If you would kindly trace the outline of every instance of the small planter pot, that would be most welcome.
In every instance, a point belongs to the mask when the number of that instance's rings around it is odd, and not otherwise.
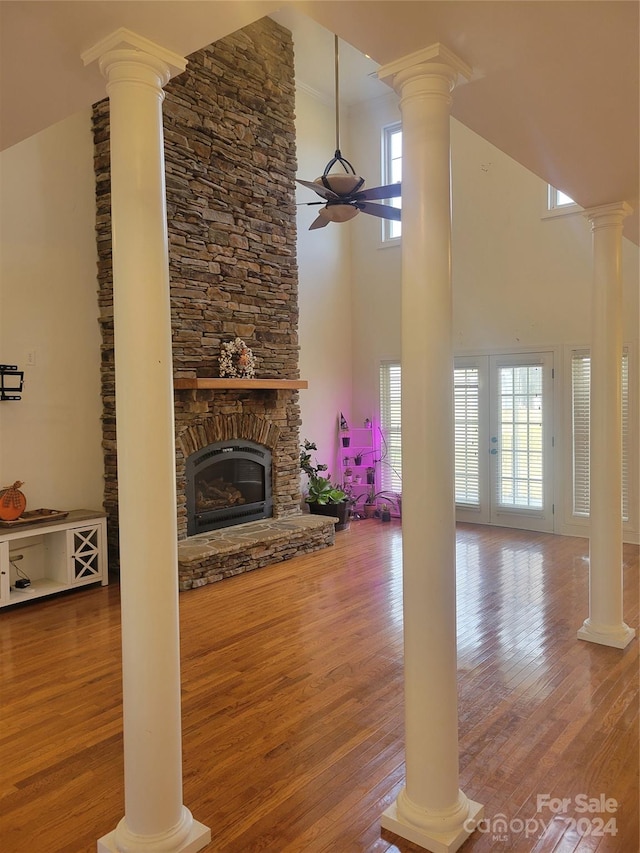
[[[346,448],[350,446],[350,436],[342,436],[341,440],[342,442],[342,446]]]
[[[381,514],[381,520],[384,522],[390,522],[391,518],[391,515],[390,510],[382,510],[380,516]]]
[[[365,518],[372,518],[375,516],[376,508],[376,504],[364,504],[363,511]]]

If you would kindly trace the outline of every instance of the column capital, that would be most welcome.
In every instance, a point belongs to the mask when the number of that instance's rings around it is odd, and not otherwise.
[[[119,28],[82,53],[81,57],[85,66],[99,59],[100,68],[103,74],[107,77],[112,66],[125,60],[137,62],[142,66],[148,66],[152,71],[160,76],[161,81],[160,85],[164,86],[170,78],[184,71],[187,63],[185,58],[153,42],[145,37],[124,28]]]
[[[445,45],[436,42],[433,45],[402,57],[380,68],[377,75],[379,79],[395,89],[402,86],[407,80],[423,77],[428,79],[434,76],[445,77],[448,81],[450,90],[460,83],[468,81],[472,75],[472,68]]]
[[[586,209],[583,214],[590,222],[592,226],[592,230],[599,228],[617,226],[622,224],[624,218],[633,212],[632,206],[623,201],[598,206]]]

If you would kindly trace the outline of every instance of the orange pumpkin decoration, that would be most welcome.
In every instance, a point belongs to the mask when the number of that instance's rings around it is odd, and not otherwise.
[[[26,498],[19,488],[24,484],[20,481],[15,481],[12,486],[0,490],[0,519],[6,521],[12,521],[18,518],[24,511],[26,507]]]

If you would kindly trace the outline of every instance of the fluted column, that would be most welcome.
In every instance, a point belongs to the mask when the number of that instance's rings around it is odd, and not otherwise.
[[[622,318],[623,303],[621,262],[623,220],[632,210],[625,202],[589,209],[586,214],[591,222],[593,253],[592,318],[590,397],[590,594],[589,615],[578,632],[578,638],[622,649],[634,638],[636,632],[623,622],[622,499],[622,408],[621,404]]]
[[[116,828],[97,843],[100,853],[146,851],[150,853],[193,853],[210,843],[210,830],[194,820],[182,801],[182,773],[175,460],[170,307],[162,118],[163,86],[186,66],[185,60],[133,33],[121,29],[83,55],[85,64],[98,58],[110,101],[110,140],[117,440],[122,619],[125,815]]]
[[[450,180],[450,106],[453,89],[459,77],[470,77],[471,69],[443,45],[436,45],[383,67],[378,74],[399,92],[403,134],[402,229],[402,347],[403,555],[406,758],[406,784],[393,805],[382,815],[382,826],[428,850],[442,852],[458,850],[482,815],[482,806],[471,801],[459,790],[458,755],[454,468],[452,303],[450,258],[451,238]]]

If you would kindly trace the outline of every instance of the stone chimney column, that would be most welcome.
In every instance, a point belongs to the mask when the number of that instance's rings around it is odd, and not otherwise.
[[[405,679],[406,785],[382,818],[382,826],[426,849],[443,853],[457,850],[482,818],[482,807],[459,790],[458,749],[454,470],[452,296],[451,290],[450,125],[451,93],[459,77],[470,77],[471,69],[443,45],[437,44],[381,68],[378,75],[399,92],[403,134],[402,231],[402,302],[403,560]]]
[[[113,832],[98,840],[99,852],[194,853],[210,843],[210,829],[195,821],[182,802],[182,768],[174,420],[169,284],[162,118],[163,86],[186,66],[185,60],[133,33],[120,29],[83,54],[85,64],[98,59],[110,100],[111,132],[111,183],[118,479],[121,570],[125,815]]]
[[[626,203],[616,203],[586,210],[586,215],[591,223],[593,252],[592,317],[590,399],[590,592],[589,616],[578,631],[578,638],[622,649],[635,637],[635,631],[623,622],[622,507],[622,412],[621,397],[622,333],[622,284],[621,265],[623,220],[632,210]]]

